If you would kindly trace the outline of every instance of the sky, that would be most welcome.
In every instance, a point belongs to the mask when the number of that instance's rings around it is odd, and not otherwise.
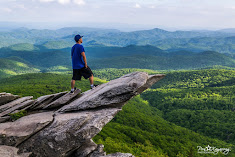
[[[42,23],[46,24],[47,26],[52,25],[56,25],[59,27],[67,26],[108,27],[119,27],[123,29],[130,27],[143,28],[154,28],[183,29],[212,29],[235,28],[235,0],[0,0],[0,21],[19,22],[32,23],[42,22],[38,25],[43,25]]]

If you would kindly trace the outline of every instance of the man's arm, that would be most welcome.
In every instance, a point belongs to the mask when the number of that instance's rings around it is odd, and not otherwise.
[[[87,63],[85,53],[86,52],[82,52],[81,54],[85,63],[85,67],[87,68]]]
[[[74,46],[73,48],[72,46],[71,53],[71,58],[72,60],[73,52]]]

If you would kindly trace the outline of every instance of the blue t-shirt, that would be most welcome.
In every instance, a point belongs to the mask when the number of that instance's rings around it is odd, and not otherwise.
[[[71,51],[72,61],[72,68],[75,69],[80,69],[84,67],[85,65],[85,63],[81,54],[83,52],[85,52],[83,45],[77,44],[76,44],[72,47]]]

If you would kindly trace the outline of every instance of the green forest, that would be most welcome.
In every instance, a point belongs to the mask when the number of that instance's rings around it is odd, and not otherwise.
[[[131,99],[115,117],[93,139],[97,143],[102,143],[107,154],[117,152],[124,152],[131,153],[137,157],[188,157],[215,156],[214,154],[199,154],[197,151],[197,145],[204,148],[208,145],[218,148],[230,148],[231,150],[226,156],[232,157],[235,156],[235,122],[235,70],[225,69],[219,67],[210,69],[172,71],[164,70],[156,70],[128,68],[117,69],[113,68],[93,70],[95,78],[95,84],[101,84],[134,71],[144,71],[150,74],[166,74],[165,78],[161,80],[145,91],[141,94]],[[9,92],[16,95],[25,96],[33,95],[35,99],[40,96],[70,90],[70,82],[72,75],[70,71],[65,70],[59,73],[52,72],[38,73],[40,72],[25,74],[8,76],[0,79],[0,92]],[[76,86],[84,91],[89,90],[89,81],[83,78],[82,81],[77,81]],[[225,156],[220,153],[216,156]]]

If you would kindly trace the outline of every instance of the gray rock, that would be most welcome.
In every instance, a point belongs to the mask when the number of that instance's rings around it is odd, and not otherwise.
[[[104,152],[103,148],[104,150],[104,145],[102,144],[98,144],[97,148],[91,153],[87,156],[90,157],[99,157],[103,156],[101,157],[106,156],[106,152]]]
[[[29,137],[43,128],[49,124],[53,119],[53,112],[42,112],[44,113],[39,113],[26,116],[19,119],[13,122],[1,123],[0,126],[0,145],[3,145],[16,146]]]
[[[32,153],[17,154],[18,148],[13,147],[9,146],[0,145],[0,156],[3,157],[30,157],[28,156]]]
[[[73,99],[79,95],[81,91],[81,89],[77,89],[74,93],[75,94],[72,94],[68,93],[64,95],[58,99],[57,99],[46,106],[42,108],[44,109],[47,109],[56,108],[60,107],[68,103]]]
[[[8,103],[1,106],[0,107],[0,112],[2,112],[19,104],[25,101],[29,100],[33,98],[33,96],[26,96],[28,97],[24,97],[20,98]]]
[[[83,157],[87,156],[97,148],[97,144],[93,142],[93,140],[91,139],[88,141],[76,150],[72,156],[75,157]]]
[[[134,72],[129,74],[128,74],[121,77],[117,79],[109,81],[108,83],[102,84],[96,87],[95,89],[86,91],[83,95],[74,101],[58,110],[58,112],[67,112],[72,111],[83,110],[91,108],[95,108],[101,106],[114,106],[121,103],[125,102],[132,98],[134,96],[139,94],[143,91],[148,88],[153,84],[164,77],[166,75],[160,75],[154,76],[152,75],[148,76],[148,73],[144,72]]]
[[[2,123],[10,120],[10,116],[3,116],[5,117],[0,117],[0,123]]]
[[[13,95],[9,93],[0,93],[0,106],[14,100],[18,98],[20,97],[17,95]]]
[[[155,75],[149,75],[147,80],[146,83],[137,90],[138,93],[141,93],[145,90],[149,88],[158,81],[165,77],[165,75],[163,74],[157,74]]]
[[[1,113],[0,112],[0,117],[7,115],[8,115],[8,114],[20,109],[24,108],[33,104],[34,100],[26,100],[26,101],[21,103],[21,104],[14,106],[5,111]]]
[[[41,131],[31,137],[31,138],[19,145],[20,153],[28,152],[32,152],[34,156],[39,157],[46,157],[51,156],[62,157],[71,155],[74,151],[80,147],[93,137],[100,132],[103,127],[117,114],[120,109],[112,108],[108,109],[105,109],[93,111],[83,111],[72,113],[57,114],[55,115],[53,123]]]
[[[134,157],[132,154],[128,153],[124,153],[116,152],[118,153],[109,154],[105,156],[99,156],[102,157]]]
[[[104,145],[100,144],[98,144],[95,150],[91,153],[86,156],[89,157],[136,157],[131,154],[129,153],[121,153],[119,152],[106,155],[106,152],[104,152]],[[78,157],[80,156],[76,156],[74,157]]]
[[[37,110],[41,109],[46,106],[50,103],[54,101],[67,93],[68,92],[62,92],[58,93],[49,95],[42,96],[36,99],[35,104],[34,102],[34,106],[33,104],[31,108],[30,106],[30,109]]]

